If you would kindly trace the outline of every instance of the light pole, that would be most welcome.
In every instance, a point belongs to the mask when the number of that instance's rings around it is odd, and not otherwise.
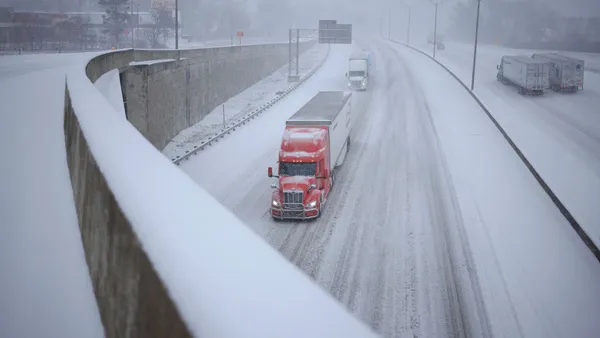
[[[437,37],[437,19],[438,7],[438,3],[435,3],[435,15],[434,30],[433,53],[433,57],[434,59],[436,55]]]
[[[408,22],[407,29],[406,44],[409,45],[410,43],[410,38],[411,14],[413,5],[408,5],[406,0],[402,1],[402,2],[408,9]]]
[[[407,36],[407,45],[411,44],[410,43],[410,36],[411,20],[411,16],[412,6],[409,6],[408,9],[408,19]]]
[[[388,26],[388,40],[391,40],[391,26],[392,24],[391,19],[392,21],[391,8],[390,11],[388,13],[389,18],[388,21],[389,25]]]
[[[477,11],[476,27],[475,38],[474,48],[473,61],[472,76],[471,87],[471,91],[475,90],[474,89],[475,78],[476,62],[477,49],[478,39],[479,19],[480,17],[480,6],[481,0],[478,0]]]
[[[175,0],[175,46],[177,51],[179,48],[179,21],[178,10],[179,8],[178,4],[179,0]]]
[[[134,40],[134,36],[133,32],[134,28],[133,22],[134,12],[133,6],[134,8],[134,4],[133,0],[130,0],[130,5],[131,13],[130,17],[131,29],[130,33],[131,35],[131,47],[132,49],[135,48]]]

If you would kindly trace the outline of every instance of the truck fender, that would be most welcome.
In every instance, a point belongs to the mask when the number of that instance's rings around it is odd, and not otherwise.
[[[319,205],[323,203],[323,190],[313,189],[309,194],[307,199],[308,201],[317,200],[319,203]]]

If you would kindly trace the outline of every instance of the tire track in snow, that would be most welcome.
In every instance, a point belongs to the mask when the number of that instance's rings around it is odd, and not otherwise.
[[[466,336],[485,337],[492,337],[492,330],[480,287],[475,265],[473,261],[461,214],[451,176],[447,166],[445,156],[441,150],[440,139],[430,110],[423,93],[419,86],[415,86],[416,95],[425,103],[426,119],[421,119],[421,129],[423,133],[431,132],[433,137],[427,138],[431,143],[430,147],[439,155],[438,173],[430,177],[436,180],[436,186],[446,185],[446,189],[441,189],[446,198],[431,199],[439,204],[434,207],[444,213],[440,220],[446,220],[440,230],[444,232],[444,243],[445,249],[440,252],[441,258],[447,253],[447,262],[451,269],[446,269],[448,284],[451,288],[448,303],[454,318],[450,321],[460,325],[451,329],[457,334],[463,331]],[[405,62],[396,51],[399,58],[412,82],[417,83]],[[434,191],[433,195],[439,193]]]

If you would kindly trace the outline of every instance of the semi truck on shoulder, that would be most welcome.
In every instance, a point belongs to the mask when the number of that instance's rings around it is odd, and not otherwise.
[[[533,59],[545,61],[550,63],[550,68],[549,77],[550,87],[553,91],[562,92],[577,92],[580,88],[583,89],[584,71],[584,61],[579,59],[574,58],[555,53],[540,53],[531,55]]]
[[[374,56],[368,50],[352,53],[349,59],[349,68],[346,76],[348,83],[348,87],[355,90],[364,91],[367,89],[372,75],[374,60]]]
[[[271,215],[276,220],[296,219],[300,220],[313,219],[320,216],[335,182],[336,169],[342,164],[350,147],[350,134],[352,129],[351,106],[352,93],[346,93],[342,91],[324,91],[317,94],[291,117],[287,120],[278,155],[278,175],[274,175],[272,166],[268,168],[268,176],[277,178],[277,183],[272,183],[273,193],[270,203]]]
[[[513,85],[517,87],[519,94],[526,95],[542,95],[549,86],[550,63],[538,59],[534,59],[524,55],[517,56],[503,56],[500,64],[497,68],[497,80],[506,85]]]

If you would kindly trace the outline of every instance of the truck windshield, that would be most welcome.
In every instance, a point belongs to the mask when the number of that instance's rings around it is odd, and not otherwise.
[[[351,77],[355,77],[353,76],[360,77],[364,76],[364,71],[349,71],[348,76]]]
[[[282,176],[315,176],[316,172],[316,163],[314,162],[306,163],[302,163],[280,162],[279,175]]]

